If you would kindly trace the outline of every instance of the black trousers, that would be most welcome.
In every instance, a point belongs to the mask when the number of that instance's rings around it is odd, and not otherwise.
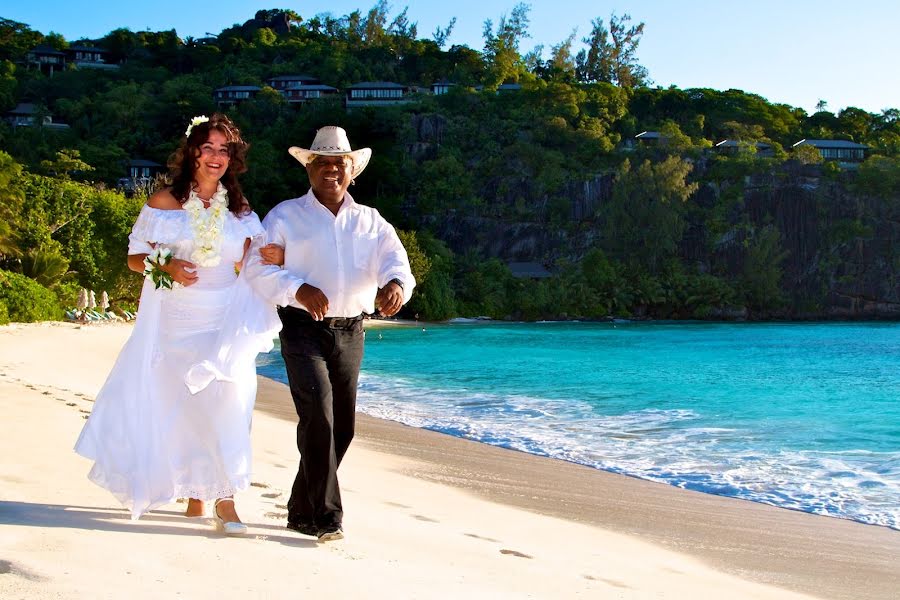
[[[364,332],[361,320],[349,324],[337,323],[333,326],[315,321],[304,311],[287,306],[278,310],[284,327],[280,333],[281,351],[285,364],[291,393],[299,419],[297,430],[297,445],[300,452],[300,463],[288,504],[288,520],[293,523],[314,525],[321,528],[341,524],[343,513],[337,471],[354,435],[356,398],[359,371],[364,349]]]

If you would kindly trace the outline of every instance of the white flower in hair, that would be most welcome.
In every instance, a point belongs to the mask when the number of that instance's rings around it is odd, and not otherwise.
[[[185,136],[188,138],[193,128],[198,125],[209,121],[209,117],[205,115],[199,115],[201,116],[196,116],[191,119],[190,123],[185,132]]]

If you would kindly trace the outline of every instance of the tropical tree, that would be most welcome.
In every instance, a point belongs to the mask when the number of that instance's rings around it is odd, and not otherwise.
[[[589,48],[580,51],[576,58],[576,73],[579,80],[585,82],[601,82],[612,83],[622,87],[629,88],[645,85],[648,81],[648,70],[637,62],[636,52],[643,34],[644,22],[630,26],[631,18],[628,14],[618,17],[613,13],[610,17],[608,30],[601,18],[593,19],[591,34],[582,40]]]
[[[781,245],[781,233],[776,227],[769,225],[756,231],[747,249],[745,260],[740,280],[740,287],[747,302],[752,309],[763,310],[776,308],[782,305],[784,300],[781,284],[783,273],[782,263],[788,254]]]
[[[692,169],[691,163],[676,156],[670,156],[657,164],[645,159],[637,168],[632,168],[629,159],[624,161],[616,177],[611,200],[602,211],[605,218],[604,246],[610,249],[619,260],[640,263],[652,274],[659,272],[666,257],[675,256],[686,227],[684,204],[698,188],[698,183],[688,183],[687,178]]]
[[[571,34],[564,40],[551,48],[551,55],[546,66],[546,74],[549,79],[566,81],[575,79],[576,73],[576,63],[575,58],[572,52],[572,46],[574,42],[576,33],[574,29]]]
[[[22,173],[22,167],[8,154],[0,149],[0,258],[18,254],[18,247],[15,236],[15,225],[18,221],[22,204],[24,200],[24,191],[19,184]]]
[[[530,6],[520,2],[514,7],[510,16],[502,15],[495,31],[492,20],[486,20],[483,27],[483,37],[485,42],[483,56],[487,70],[485,84],[489,88],[495,88],[500,84],[507,81],[517,81],[524,68],[524,64],[519,51],[520,42],[524,39],[530,37],[528,31]]]
[[[791,153],[791,157],[803,164],[819,164],[823,162],[823,158],[821,154],[814,146],[807,144],[802,144],[794,147]]]
[[[443,49],[447,42],[456,24],[456,17],[453,17],[445,28],[441,29],[438,25],[432,35],[433,39],[439,48]]]

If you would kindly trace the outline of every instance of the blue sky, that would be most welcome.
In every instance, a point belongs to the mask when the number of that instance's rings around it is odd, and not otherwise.
[[[633,21],[646,23],[638,57],[657,86],[736,88],[811,111],[821,99],[832,112],[851,105],[871,112],[900,107],[900,79],[897,75],[900,52],[900,4],[894,0],[754,0],[746,3],[726,0],[646,0],[612,3],[581,0],[532,1],[530,36],[521,47],[523,53],[542,43],[546,50],[565,39],[577,26],[577,39],[589,34],[592,19],[599,17],[607,23],[610,13],[629,13]],[[136,31],[174,29],[182,36],[200,37],[251,18],[257,9],[290,7],[304,17],[327,12],[340,17],[358,8],[366,13],[376,0],[290,1],[219,0],[212,2],[153,0],[148,2],[92,0],[88,2],[0,0],[0,16],[25,23],[44,33],[55,31],[70,39],[99,37],[120,26]],[[454,15],[458,20],[449,42],[481,49],[483,22],[511,12],[516,0],[455,0],[450,2],[430,1],[391,2],[391,17],[407,6],[410,20],[418,23],[419,37],[428,38],[437,26],[445,27]]]

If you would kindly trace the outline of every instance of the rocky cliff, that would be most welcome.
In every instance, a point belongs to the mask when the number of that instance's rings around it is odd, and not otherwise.
[[[788,163],[771,172],[750,177],[741,182],[740,200],[734,203],[725,231],[711,232],[704,221],[695,216],[714,204],[722,191],[721,185],[705,182],[702,167],[693,174],[702,185],[689,202],[699,207],[679,247],[681,258],[705,271],[715,270],[736,281],[745,267],[748,242],[759,229],[772,226],[778,229],[783,252],[781,289],[786,303],[781,309],[750,315],[761,319],[900,319],[900,198],[887,199],[860,195],[854,191],[854,173],[849,171],[825,177],[822,167]],[[600,206],[609,199],[614,181],[612,175],[600,175],[587,181],[571,184],[566,191],[569,210],[567,223],[551,225],[546,211],[532,220],[450,214],[422,218],[457,254],[476,248],[481,254],[507,261],[539,262],[551,269],[559,258],[576,261],[599,242],[600,228],[596,215]],[[739,317],[747,314],[745,309],[730,312]]]

